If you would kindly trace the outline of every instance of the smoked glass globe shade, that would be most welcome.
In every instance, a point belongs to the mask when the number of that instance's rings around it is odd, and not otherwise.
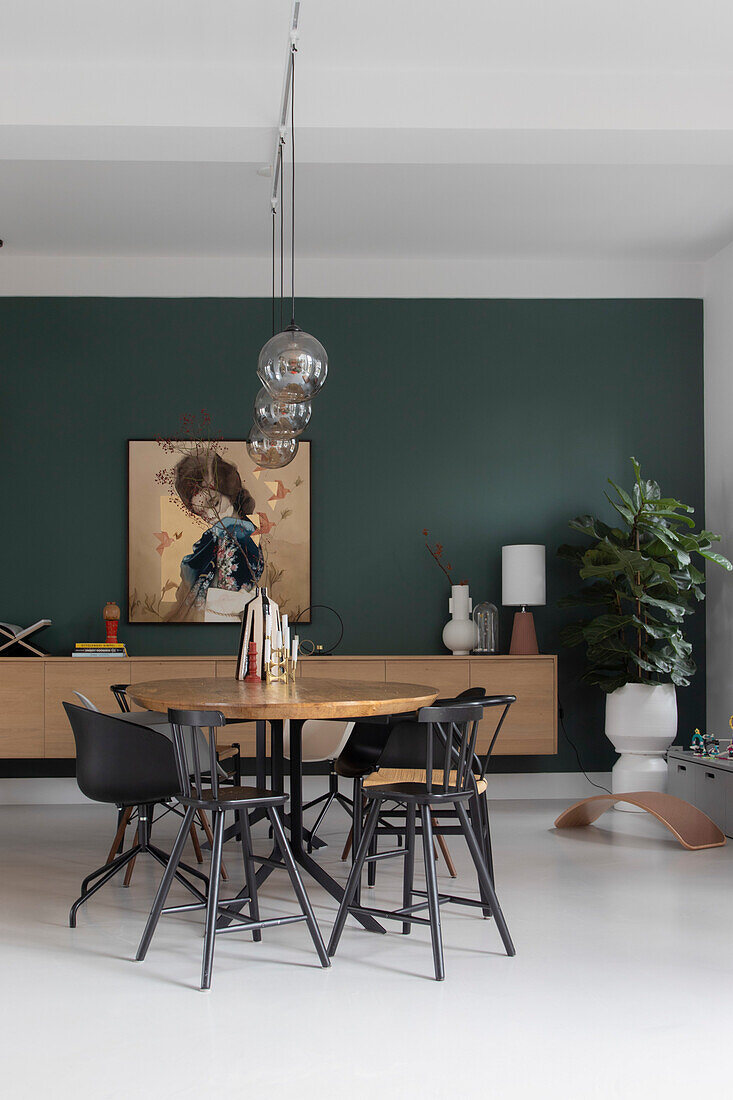
[[[280,398],[275,398],[263,386],[257,394],[254,407],[254,420],[256,425],[265,436],[271,439],[289,439],[299,436],[306,429],[311,417],[311,405],[309,401],[290,402]]]
[[[266,437],[255,424],[252,428],[247,444],[247,450],[250,458],[262,468],[271,469],[281,468],[289,464],[295,457],[298,451],[299,444],[297,438],[283,439],[274,439]]]
[[[328,371],[328,358],[325,350],[316,338],[292,324],[286,329],[271,338],[261,350],[258,361],[258,375],[264,386],[273,397],[293,402],[308,401],[320,390],[326,379]]]

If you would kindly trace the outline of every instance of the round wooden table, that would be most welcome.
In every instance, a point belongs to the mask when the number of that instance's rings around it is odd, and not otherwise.
[[[268,720],[348,719],[413,711],[434,701],[437,690],[423,685],[328,679],[324,678],[300,679],[287,683],[246,682],[223,678],[158,680],[129,685],[127,691],[134,701],[148,710],[165,713],[168,709],[211,710],[221,711],[227,718],[242,720]]]
[[[304,849],[303,804],[302,726],[307,719],[350,719],[412,712],[433,702],[437,695],[437,689],[423,685],[314,678],[283,683],[248,682],[224,678],[149,681],[130,685],[126,692],[137,704],[151,711],[164,712],[170,709],[219,711],[230,720],[254,720],[257,724],[257,786],[266,786],[266,722],[270,722],[272,788],[278,792],[284,789],[283,721],[289,721],[290,745],[289,755],[290,807],[286,823],[289,827],[292,851],[297,862],[323,887],[340,902],[343,889]],[[264,880],[280,858],[274,850],[257,873],[258,884]],[[385,932],[370,915],[354,915],[370,931]],[[222,916],[218,924],[227,925],[233,917]]]

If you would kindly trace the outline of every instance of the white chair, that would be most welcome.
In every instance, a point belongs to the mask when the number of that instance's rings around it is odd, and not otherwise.
[[[334,801],[339,802],[351,819],[353,812],[353,801],[339,792],[338,777],[334,769],[334,764],[349,738],[355,723],[330,720],[308,720],[303,723],[302,732],[302,758],[304,763],[329,763],[328,790],[322,795],[303,805],[303,811],[324,803],[308,838],[307,851],[311,851],[317,832]],[[285,722],[283,734],[283,746],[285,759],[289,759],[290,742],[289,723]]]

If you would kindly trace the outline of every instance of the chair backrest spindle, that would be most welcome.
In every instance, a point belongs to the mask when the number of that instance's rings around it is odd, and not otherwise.
[[[173,728],[176,760],[183,797],[198,797],[208,790],[215,801],[219,796],[219,771],[217,758],[216,729],[225,725],[227,719],[218,711],[191,711],[168,709],[168,719]]]

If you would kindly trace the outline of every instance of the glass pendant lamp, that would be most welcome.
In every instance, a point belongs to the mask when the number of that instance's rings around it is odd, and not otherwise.
[[[311,417],[311,402],[292,402],[275,398],[263,387],[257,394],[254,407],[254,420],[256,425],[265,436],[271,439],[289,439],[299,436],[306,429]]]
[[[272,396],[287,401],[308,401],[320,390],[326,380],[328,369],[328,358],[325,350],[318,340],[298,327],[294,321],[284,330],[272,337],[263,347],[259,356],[257,373],[263,385]]]
[[[252,428],[247,444],[247,450],[250,458],[260,467],[270,469],[282,468],[290,463],[296,456],[299,444],[296,438],[284,438],[274,439],[266,437],[255,424]]]

